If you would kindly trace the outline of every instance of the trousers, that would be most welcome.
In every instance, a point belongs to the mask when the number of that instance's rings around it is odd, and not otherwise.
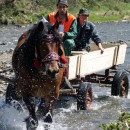
[[[66,56],[70,56],[71,54],[71,50],[75,47],[75,43],[73,39],[66,39],[66,41],[65,39],[63,43],[65,54]]]

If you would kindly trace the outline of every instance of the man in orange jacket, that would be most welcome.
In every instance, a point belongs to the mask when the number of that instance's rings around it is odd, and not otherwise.
[[[77,35],[77,22],[75,16],[71,15],[73,14],[68,13],[68,1],[66,0],[58,0],[57,5],[57,11],[55,11],[49,14],[47,18],[47,19],[52,25],[56,23],[56,22],[60,22],[60,25],[58,30],[60,35],[61,36],[63,40],[63,44],[65,53],[66,56],[70,56],[71,55],[71,51],[75,46],[74,38],[75,39]],[[67,79],[68,75],[68,69],[69,68],[65,67],[64,78],[63,78],[65,82],[64,82],[66,87],[67,84],[67,87],[72,88],[72,86],[70,84],[69,80]]]
[[[71,53],[71,51],[75,45],[74,39],[76,38],[77,34],[77,23],[75,19],[76,19],[75,16],[71,15],[73,14],[68,13],[68,4],[67,0],[58,0],[57,5],[57,11],[55,11],[49,14],[47,18],[47,19],[52,25],[56,23],[57,21],[60,22],[59,31],[60,36],[63,38],[63,43],[66,57],[67,55],[68,57]]]

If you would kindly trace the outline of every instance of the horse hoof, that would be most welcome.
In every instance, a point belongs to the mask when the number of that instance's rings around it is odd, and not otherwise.
[[[22,111],[23,113],[24,109],[24,108],[20,102],[15,100],[13,100],[12,99],[11,104],[14,108],[20,112]]]
[[[51,113],[47,113],[44,119],[44,122],[48,123],[52,123],[53,122]]]
[[[38,120],[31,117],[29,117],[25,119],[26,125],[27,130],[36,130],[36,129],[38,126]]]
[[[45,123],[44,128],[46,130],[50,130],[50,125],[46,124]]]

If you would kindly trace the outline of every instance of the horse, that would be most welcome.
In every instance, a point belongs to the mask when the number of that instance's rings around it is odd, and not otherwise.
[[[57,23],[53,26],[47,22],[40,21],[30,32],[27,37],[22,44],[18,45],[15,49],[12,58],[12,63],[13,69],[15,73],[15,83],[17,94],[18,97],[23,99],[24,102],[29,112],[29,116],[25,119],[26,123],[26,126],[27,130],[35,130],[38,126],[38,120],[41,119],[45,122],[50,123],[52,122],[52,117],[54,108],[59,96],[60,85],[62,80],[64,68],[63,70],[63,64],[60,57],[64,57],[64,52],[62,42],[62,40],[58,33],[58,28],[59,24]],[[41,98],[41,102],[36,112],[36,105],[35,101],[39,97]]]

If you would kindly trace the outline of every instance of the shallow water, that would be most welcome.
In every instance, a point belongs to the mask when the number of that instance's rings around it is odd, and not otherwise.
[[[65,99],[64,102],[61,102],[67,107],[62,108],[62,107],[55,109],[54,113],[53,122],[50,127],[50,130],[96,130],[100,130],[99,125],[99,124],[104,123],[105,123],[116,120],[118,118],[119,114],[118,112],[125,111],[129,111],[130,109],[130,95],[128,95],[128,98],[111,97],[110,94],[110,88],[102,88],[96,85],[93,85],[93,101],[91,109],[87,112],[88,111],[77,111],[76,108],[76,100],[71,98],[72,99]],[[13,108],[6,105],[5,106],[4,99],[1,99],[0,102],[0,117],[1,115],[0,122],[0,130],[26,130],[26,126],[25,125],[24,120],[27,116],[28,115],[27,111],[21,112],[20,113]],[[40,121],[37,130],[44,130],[44,126],[43,128],[44,123]]]
[[[63,101],[63,97],[62,99],[62,108],[58,103],[57,107],[54,112],[53,122],[51,126],[50,125],[50,130],[100,130],[99,125],[99,124],[114,121],[118,118],[119,114],[119,112],[123,111],[127,111],[130,112],[130,92],[129,92],[127,100],[126,98],[115,97],[111,96],[111,89],[110,87],[106,87],[104,86],[100,87],[99,84],[92,84],[93,94],[93,101],[91,109],[88,111],[77,111],[76,104],[76,99],[72,97],[70,98],[65,97]],[[24,120],[27,116],[28,115],[27,111],[22,112],[20,113],[13,108],[6,105],[4,101],[4,97],[0,99],[0,130],[26,130],[25,123],[23,122]],[[118,23],[96,23],[97,27],[99,34],[100,34],[103,41],[109,41],[107,42],[117,41],[121,40],[122,41],[130,42],[130,22],[120,22]],[[5,51],[15,47],[18,38],[21,34],[23,32],[29,28],[29,25],[27,28],[23,27],[21,28],[12,26],[8,26],[8,27],[4,26],[0,27],[0,51]],[[130,70],[130,47],[128,47],[127,50],[126,56],[125,63],[119,66],[118,69],[126,70]],[[44,123],[40,121],[37,130],[44,130],[43,125],[45,124]],[[128,72],[129,82],[130,80],[130,76]],[[58,102],[61,103],[61,101]],[[6,45],[1,45],[4,44]]]
[[[21,27],[13,26],[7,26],[9,27],[5,26],[0,26],[0,51],[4,51],[8,50],[12,48],[13,49],[16,45],[18,39],[22,33],[28,29],[31,25],[28,26],[24,27],[26,26]]]
[[[103,42],[108,42],[119,41],[119,40],[123,41],[130,42],[130,35],[129,37],[130,31],[130,22],[111,22],[109,23],[95,23],[97,30]],[[0,26],[0,51],[3,51],[11,49],[9,48],[14,48],[16,44],[18,39],[23,32],[29,29],[32,25],[28,25],[28,26],[19,27],[15,26]]]
[[[109,41],[107,42],[117,41],[121,40],[122,41],[130,42],[130,35],[129,37],[130,31],[130,22],[111,22],[109,23],[97,23],[96,26],[99,33],[103,41]]]

